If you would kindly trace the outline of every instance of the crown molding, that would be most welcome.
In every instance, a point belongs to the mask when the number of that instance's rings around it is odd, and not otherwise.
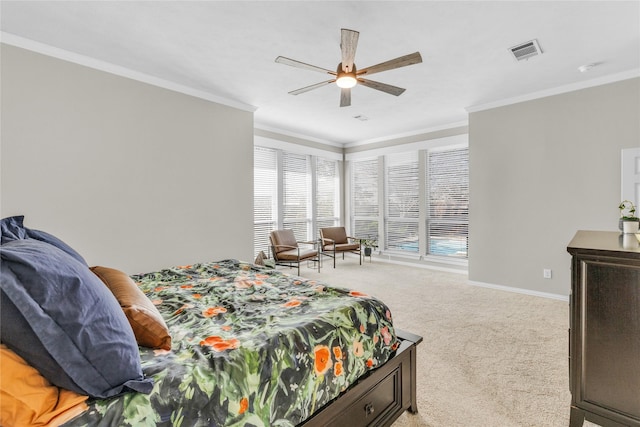
[[[350,148],[383,142],[388,142],[404,138],[417,136],[418,135],[423,135],[436,132],[468,126],[468,120],[460,121],[443,125],[420,129],[392,135],[387,135],[382,137],[343,144],[345,148]]]
[[[533,100],[561,94],[620,81],[640,77],[640,69],[633,69],[626,71],[617,73],[576,83],[561,86],[546,90],[531,93],[524,95],[482,104],[471,106],[465,108],[468,113],[471,113]]]
[[[335,147],[340,148],[344,148],[343,144],[323,139],[313,137],[305,134],[293,132],[285,129],[271,126],[265,124],[260,122],[254,122],[254,129],[258,131],[270,132],[271,133],[278,134],[294,138],[316,143]]]
[[[257,110],[257,107],[211,93],[175,83],[143,73],[90,57],[55,47],[46,44],[5,32],[0,32],[0,42],[9,45],[17,47],[73,63],[109,73],[180,93],[253,113]]]

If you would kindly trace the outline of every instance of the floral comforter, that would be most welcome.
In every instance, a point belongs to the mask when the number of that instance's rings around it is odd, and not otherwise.
[[[398,345],[388,308],[380,301],[359,292],[330,286],[233,260],[225,261],[182,266],[133,277],[143,291],[158,307],[171,332],[173,344],[171,351],[140,348],[143,371],[156,382],[152,394],[128,393],[114,398],[90,402],[88,411],[65,426],[291,426],[301,423],[322,406],[335,398],[366,372],[386,362],[393,354]]]

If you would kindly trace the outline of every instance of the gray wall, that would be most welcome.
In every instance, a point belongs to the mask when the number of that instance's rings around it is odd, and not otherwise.
[[[568,295],[570,286],[570,259],[565,248],[578,229],[616,231],[619,213],[621,169],[621,149],[640,146],[640,79],[636,78],[517,104],[471,113],[469,118],[470,170],[470,212],[469,279],[476,282],[520,288],[545,293]],[[553,279],[543,279],[543,268],[553,269]]]
[[[3,217],[24,213],[26,226],[51,232],[66,241],[85,256],[90,265],[101,264],[133,273],[149,271],[168,266],[224,258],[252,259],[253,207],[253,114],[3,44],[1,55],[1,191],[0,212]]]

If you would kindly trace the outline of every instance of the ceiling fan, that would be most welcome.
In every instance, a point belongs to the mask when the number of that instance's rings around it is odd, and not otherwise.
[[[341,45],[342,61],[338,64],[336,72],[281,56],[276,57],[275,62],[332,75],[334,79],[318,83],[289,92],[292,95],[297,95],[335,82],[341,88],[340,107],[351,106],[351,88],[358,84],[397,96],[403,93],[406,89],[362,78],[376,73],[415,64],[422,62],[421,54],[417,52],[403,56],[375,65],[358,70],[354,63],[356,49],[360,32],[347,29],[341,29]]]

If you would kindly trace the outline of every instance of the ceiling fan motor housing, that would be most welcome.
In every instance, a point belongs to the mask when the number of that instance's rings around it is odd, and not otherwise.
[[[337,67],[336,74],[337,74],[336,83],[339,87],[344,88],[349,88],[354,87],[357,83],[356,68],[354,63],[352,66],[352,70],[348,71],[344,71],[342,63],[339,63]]]

